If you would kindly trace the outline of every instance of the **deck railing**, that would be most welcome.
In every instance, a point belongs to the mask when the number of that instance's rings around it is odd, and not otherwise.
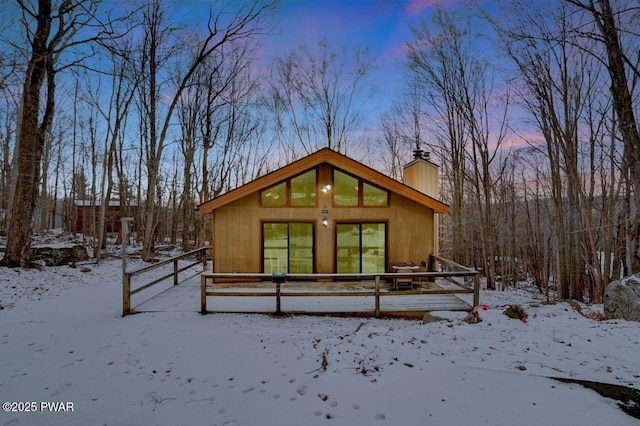
[[[169,278],[173,277],[173,285],[179,285],[179,273],[184,271],[200,263],[206,268],[207,256],[210,247],[202,247],[150,265],[134,271],[123,272],[123,302],[122,317],[132,313],[131,304],[131,296],[146,290],[159,283]],[[173,263],[173,268],[171,272],[157,278],[150,282],[146,283],[131,291],[132,277],[144,274],[167,265]],[[194,257],[197,259],[193,262],[182,266],[177,265],[179,261],[185,259]],[[185,279],[192,277],[199,273],[195,273]]]
[[[455,279],[456,275],[452,275],[445,277],[445,279],[460,288],[465,289],[469,289],[470,287],[466,282],[466,278],[472,278],[473,281],[474,307],[479,305],[480,277],[480,273],[476,270],[470,268],[457,263],[451,260],[433,254],[430,255],[429,270],[434,270],[439,269],[437,265],[439,264],[448,271],[457,271],[465,274],[457,275],[460,277],[464,277],[465,281],[462,282]]]
[[[206,271],[201,274],[201,306],[200,313],[205,314],[210,313],[207,307],[207,297],[271,297],[275,299],[275,314],[281,314],[281,298],[286,297],[360,297],[373,296],[375,302],[371,313],[376,317],[381,317],[380,298],[387,296],[401,296],[438,294],[442,295],[473,294],[473,306],[477,306],[479,302],[479,273],[476,271],[434,255],[430,261],[430,269],[435,269],[438,262],[450,269],[456,270],[420,272],[361,274],[280,274],[248,273],[217,273]],[[381,282],[399,278],[424,279],[428,281],[433,281],[437,278],[443,278],[455,284],[457,288],[452,289],[434,288],[414,290],[384,291]],[[340,282],[374,281],[374,288],[365,289],[334,291],[326,289],[317,291],[304,290],[300,291],[287,284],[294,282],[313,282],[318,286],[326,287],[326,281],[331,281],[333,286],[340,286]],[[469,277],[473,280],[473,287],[468,286],[455,279]],[[257,283],[266,288],[261,290],[247,288],[246,284],[252,282]],[[235,291],[231,288],[222,290],[222,286],[229,286],[229,283],[236,283],[243,291]]]

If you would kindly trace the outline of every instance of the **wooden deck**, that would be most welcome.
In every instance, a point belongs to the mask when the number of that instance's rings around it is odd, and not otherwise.
[[[375,312],[375,298],[372,292],[375,286],[374,281],[348,282],[302,282],[285,283],[281,287],[281,300],[280,313],[285,314],[341,315],[373,316]],[[207,286],[206,313],[259,313],[272,314],[277,311],[275,293],[276,285],[270,282],[235,282]],[[439,285],[447,285],[443,282],[438,285],[431,284],[428,288],[409,291],[393,291],[390,284],[382,284],[380,302],[380,316],[407,317],[421,318],[428,311],[470,311],[473,307],[454,294],[438,294],[444,291]],[[176,285],[169,286],[159,294],[134,306],[133,312],[198,312],[201,305],[201,277],[197,276]]]
[[[224,312],[254,312],[284,314],[336,314],[380,317],[385,316],[422,317],[425,312],[446,310],[451,311],[470,311],[473,307],[457,296],[473,294],[473,290],[466,288],[451,288],[450,284],[443,280],[444,288],[439,283],[423,281],[421,285],[396,292],[392,282],[383,281],[380,275],[368,277],[361,274],[345,275],[331,274],[297,275],[287,275],[289,281],[278,284],[271,281],[263,274],[247,274],[239,278],[241,282],[230,274],[217,274],[205,272],[201,276],[201,313]],[[384,274],[394,278],[399,274]]]
[[[163,262],[167,264],[173,262],[173,273],[165,275],[135,289],[131,290],[131,277],[157,267],[153,266],[126,274],[123,283],[123,316],[136,312],[163,311],[193,311],[200,305],[199,312],[203,314],[218,312],[240,313],[311,314],[325,314],[419,317],[430,311],[470,311],[479,304],[479,272],[434,255],[430,257],[429,270],[425,272],[409,272],[350,274],[305,274],[215,273],[205,269],[197,275],[178,283],[178,273],[191,267],[178,268],[177,259],[196,253],[191,252]],[[142,297],[139,293],[152,287],[158,289],[155,295],[145,300],[134,300]],[[438,271],[434,268],[435,262],[439,262],[446,269]],[[398,283],[406,282],[409,286],[399,290]],[[165,280],[173,276],[173,285],[168,285]]]
[[[287,298],[284,294],[280,312],[284,314],[346,315],[363,316],[374,316],[374,296],[353,296],[343,297],[337,296],[325,297],[309,296],[304,298],[296,297]],[[410,299],[405,296],[386,297],[382,299],[380,316],[413,317],[420,318],[428,311],[470,311],[472,307],[453,295],[416,295]],[[207,303],[208,313],[224,312],[247,313],[276,313],[275,299],[271,297],[266,298],[250,297],[210,297]]]

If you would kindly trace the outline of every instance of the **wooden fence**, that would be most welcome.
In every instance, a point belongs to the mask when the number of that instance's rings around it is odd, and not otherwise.
[[[173,285],[179,285],[179,273],[184,271],[200,263],[206,268],[207,257],[210,247],[203,247],[182,254],[178,256],[162,261],[134,271],[127,272],[123,272],[123,302],[122,317],[133,313],[131,306],[131,296],[146,290],[167,279],[173,277]],[[161,276],[132,290],[132,277],[144,274],[169,264],[173,264],[172,272]],[[194,257],[198,259],[184,266],[179,268],[178,261]],[[197,273],[190,276],[197,275]]]
[[[201,314],[211,313],[207,306],[207,297],[271,297],[275,299],[275,314],[282,314],[282,297],[362,297],[373,296],[374,304],[370,313],[377,318],[383,314],[380,302],[381,297],[394,296],[441,295],[473,294],[473,306],[479,305],[479,273],[449,260],[433,255],[430,261],[430,272],[383,273],[371,274],[286,274],[278,275],[254,273],[217,273],[206,271],[201,274]],[[433,281],[437,278],[442,278],[453,283],[458,288],[446,289],[435,286],[424,289],[400,291],[387,291],[381,283],[398,278],[424,279],[426,281]],[[331,287],[340,287],[342,283],[352,286],[354,282],[374,281],[372,288],[364,288],[334,291],[329,288],[327,281],[331,281]],[[304,282],[308,286],[322,287],[322,290],[295,289],[294,282]],[[453,310],[469,309],[473,307],[466,304],[458,304],[436,310]],[[402,315],[408,312],[391,310],[383,313],[390,315]],[[457,279],[470,277],[473,282],[472,286]],[[436,271],[438,263],[448,270]],[[264,287],[258,290],[257,286]]]

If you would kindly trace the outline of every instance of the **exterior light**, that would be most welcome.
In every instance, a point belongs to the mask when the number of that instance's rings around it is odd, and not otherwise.
[[[327,227],[328,225],[328,220],[326,217],[322,219],[322,222],[323,226]]]

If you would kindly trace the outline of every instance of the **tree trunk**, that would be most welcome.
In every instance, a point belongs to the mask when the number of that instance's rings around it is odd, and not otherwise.
[[[14,184],[15,190],[9,204],[9,225],[7,231],[7,244],[4,258],[0,262],[0,266],[19,267],[29,267],[29,254],[32,236],[32,223],[38,196],[38,186],[40,178],[40,162],[45,140],[45,136],[50,129],[53,117],[55,87],[53,65],[47,43],[52,24],[51,0],[40,0],[37,18],[38,25],[31,44],[32,53],[27,68],[21,103],[22,112],[19,118],[15,152],[17,169],[16,180]],[[41,89],[46,76],[47,80],[47,101],[42,123],[38,123],[41,98]]]

